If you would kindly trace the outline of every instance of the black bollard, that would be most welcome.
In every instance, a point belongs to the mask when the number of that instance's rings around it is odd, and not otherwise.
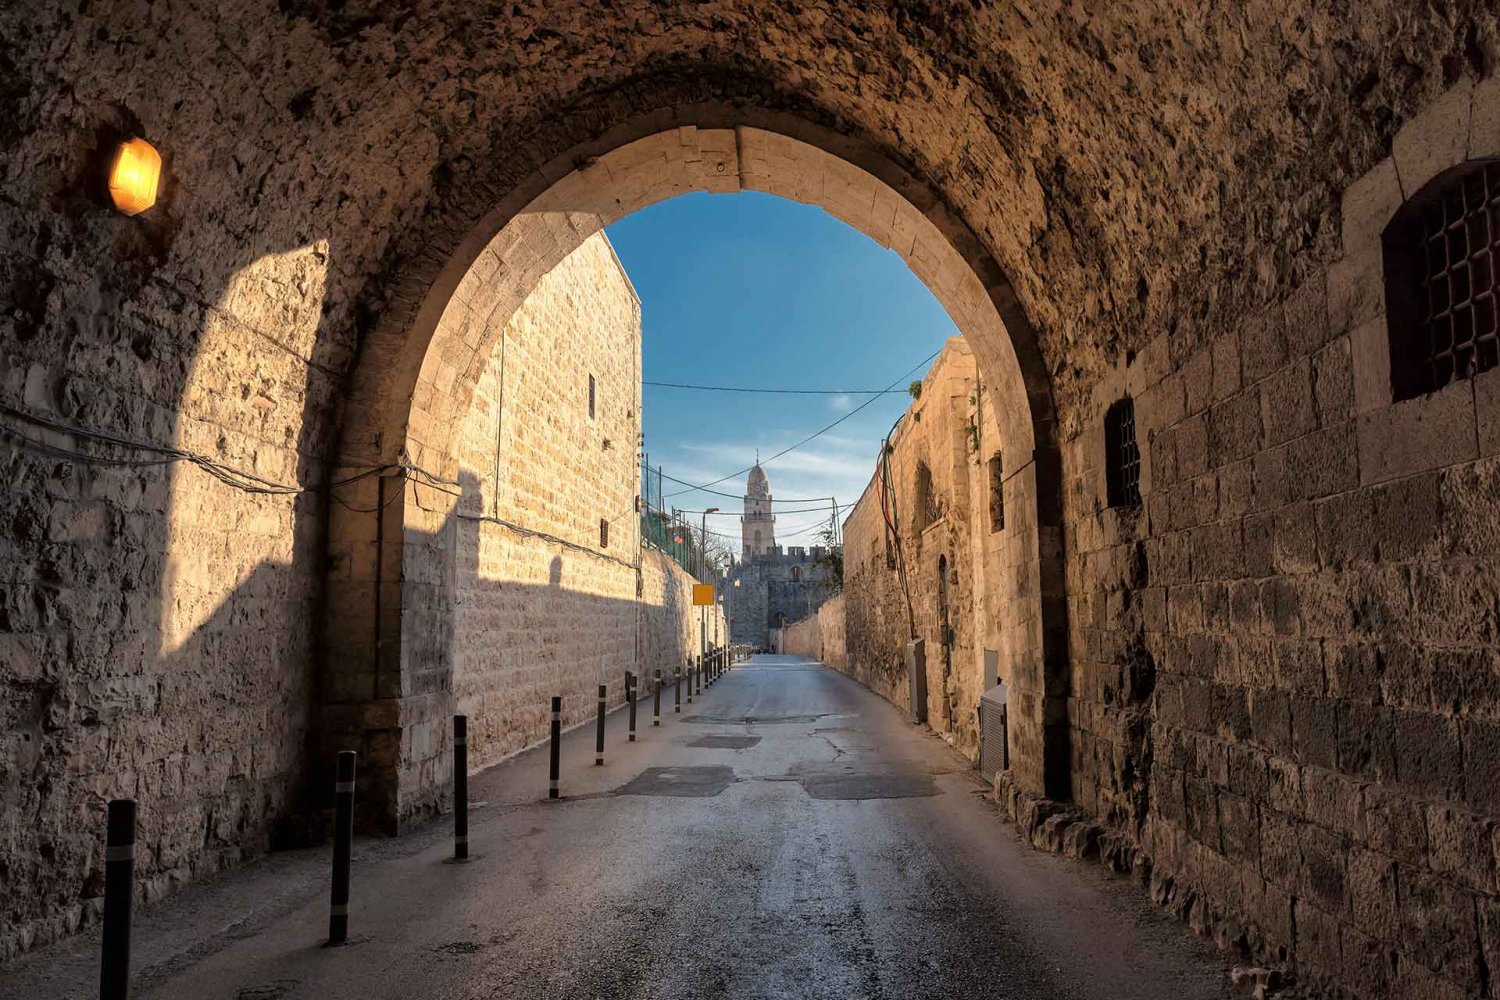
[[[598,687],[596,742],[596,766],[602,766],[604,762],[607,686],[601,683]]]
[[[694,693],[694,662],[690,659],[687,667],[686,684],[687,691],[686,702],[692,705]]]
[[[344,944],[347,938],[350,885],[350,867],[352,851],[353,810],[357,753],[353,751],[341,751],[338,756],[335,791],[335,819],[332,882],[329,916],[329,945]]]
[[[126,1000],[129,994],[132,915],[137,804],[134,799],[111,800],[108,805],[105,854],[105,891],[100,979],[100,1000]]]
[[[626,691],[628,706],[629,734],[628,742],[636,742],[636,702],[635,679],[633,673],[626,671]]]
[[[695,670],[695,683],[700,694],[701,694],[704,672],[703,665],[701,658]]]
[[[654,673],[654,691],[653,726],[660,726],[661,702],[662,680],[661,670],[657,669]]]
[[[674,673],[674,713],[681,713],[682,679],[682,670],[679,666]]]
[[[467,717],[457,713],[453,719],[454,745],[453,776],[454,788],[454,859],[463,860],[468,859],[468,820],[467,813],[468,803],[467,780]]]
[[[559,696],[553,696],[551,702],[549,785],[549,799],[557,799],[561,796],[559,783],[560,773],[561,704],[563,699]]]

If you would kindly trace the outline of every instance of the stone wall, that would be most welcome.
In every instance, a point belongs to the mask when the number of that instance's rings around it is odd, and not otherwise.
[[[315,343],[318,308],[267,307],[266,289],[295,286],[320,295],[329,265],[326,242],[256,260],[214,295],[193,286],[187,258],[164,265],[147,231],[124,229],[120,220],[86,213],[50,250],[65,260],[80,246],[113,241],[122,262],[117,272],[78,259],[48,265],[76,294],[37,300],[43,312],[23,318],[9,308],[0,322],[0,400],[30,416],[0,443],[6,487],[0,494],[0,874],[0,960],[91,923],[102,905],[102,833],[107,800],[126,797],[140,802],[136,872],[143,894],[150,899],[274,845],[305,840],[307,749],[314,721],[322,552],[330,448],[327,410],[338,386],[337,358]],[[98,434],[140,443],[137,447],[106,443]]]
[[[842,592],[831,597],[821,605],[816,613],[800,621],[789,624],[781,630],[781,652],[809,657],[847,673],[846,640],[846,620],[844,596]]]
[[[562,695],[564,727],[594,719],[598,684],[607,684],[610,706],[625,702],[624,672],[646,676],[679,668],[699,649],[700,617],[692,602],[692,577],[662,553],[642,546],[635,500],[639,471],[641,314],[638,300],[604,235],[591,237],[541,280],[499,337],[477,382],[461,438],[463,499],[454,520],[456,574],[451,653],[454,700],[470,717],[470,761],[479,768],[547,738],[551,696]],[[599,521],[609,521],[607,538]]]
[[[831,594],[825,580],[826,570],[820,561],[824,552],[823,547],[777,546],[773,550],[745,559],[730,570],[725,583],[729,600],[733,602],[731,630],[734,641],[756,648],[770,648],[772,631],[783,624],[804,617]]]
[[[1500,83],[1462,81],[1396,135],[1393,150],[1344,193],[1339,254],[1266,307],[1247,310],[1238,324],[1196,341],[1162,335],[1100,382],[1068,427],[1066,452],[1075,787],[1078,801],[1111,828],[1135,837],[1150,859],[1152,883],[1162,898],[1193,899],[1205,922],[1238,927],[1228,938],[1293,965],[1308,979],[1346,983],[1366,996],[1500,996],[1500,910],[1496,902],[1500,807],[1500,581],[1495,571],[1495,525],[1500,524],[1500,372],[1492,371],[1405,402],[1393,402],[1380,235],[1397,209],[1433,176],[1471,156],[1500,155]],[[1108,508],[1104,480],[1103,411],[1122,396],[1132,395],[1143,458],[1142,507]]]
[[[458,566],[451,638],[455,703],[470,716],[471,762],[479,767],[546,738],[552,695],[563,695],[565,726],[593,716],[598,683],[608,683],[616,700],[623,696],[622,672],[634,668],[638,611],[636,600],[638,532],[634,507],[639,412],[640,314],[638,301],[602,234],[591,239],[545,276],[507,324],[481,373],[462,429],[461,456],[465,494],[455,524]],[[600,518],[611,520],[610,545],[601,537]]]
[[[928,717],[933,728],[967,753],[977,753],[977,709],[979,697],[995,680],[985,676],[984,649],[1002,651],[1000,673],[1007,681],[1014,673],[1007,624],[1017,605],[1015,584],[1024,516],[1011,516],[1009,532],[991,529],[989,459],[1003,451],[990,403],[984,403],[975,360],[962,339],[951,339],[922,382],[922,389],[890,441],[889,461],[896,531],[888,530],[882,507],[879,471],[844,523],[845,598],[841,605],[847,615],[847,668],[852,675],[897,704],[909,708],[904,649],[912,632],[926,640]],[[945,567],[951,645],[945,649],[942,625],[943,587],[939,566]]]

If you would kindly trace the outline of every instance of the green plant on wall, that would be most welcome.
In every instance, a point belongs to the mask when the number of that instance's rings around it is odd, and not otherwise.
[[[844,588],[844,563],[842,547],[839,543],[836,531],[830,526],[819,531],[816,536],[826,549],[815,563],[822,569],[821,586],[830,594],[837,593]]]

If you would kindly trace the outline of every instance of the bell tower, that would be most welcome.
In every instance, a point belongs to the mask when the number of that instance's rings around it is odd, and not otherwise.
[[[758,462],[749,472],[742,521],[742,559],[749,560],[774,550],[775,545],[774,526],[775,518],[772,512],[772,500],[767,476]]]

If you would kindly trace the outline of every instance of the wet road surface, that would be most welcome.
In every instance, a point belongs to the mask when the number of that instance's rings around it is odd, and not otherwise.
[[[325,949],[327,850],[284,853],[195,887],[139,916],[136,997],[249,1000],[429,998],[946,998],[1213,998],[1230,996],[1223,964],[1209,946],[1149,907],[1137,887],[1098,868],[1033,852],[1002,822],[963,759],[862,686],[809,660],[762,656],[738,666],[673,717],[667,692],[662,727],[651,728],[649,701],[642,699],[640,743],[626,744],[623,712],[610,716],[607,766],[592,767],[592,725],[564,737],[563,801],[546,802],[546,749],[530,751],[471,778],[471,863],[452,865],[445,823],[395,840],[356,845],[349,947]],[[0,970],[0,996],[96,996],[97,931]]]

